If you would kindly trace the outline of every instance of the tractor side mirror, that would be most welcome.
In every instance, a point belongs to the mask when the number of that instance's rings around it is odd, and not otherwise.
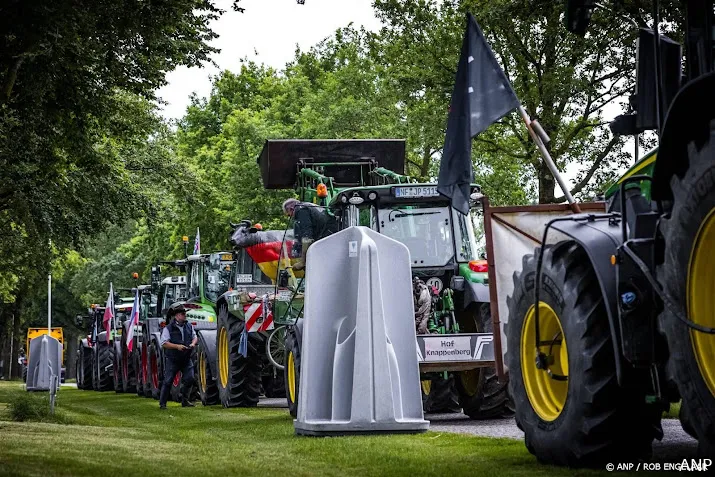
[[[287,288],[289,284],[289,275],[287,270],[281,270],[279,271],[278,280],[278,287],[281,288]]]
[[[83,326],[83,316],[78,314],[78,315],[75,316],[75,323],[77,327],[82,328]]]

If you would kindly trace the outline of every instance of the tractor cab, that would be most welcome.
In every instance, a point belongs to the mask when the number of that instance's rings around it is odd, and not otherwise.
[[[187,317],[188,321],[206,321],[212,323],[216,322],[216,305],[218,298],[231,288],[235,265],[235,261],[232,252],[218,252],[210,254],[203,254],[189,255],[186,260],[186,297]]]

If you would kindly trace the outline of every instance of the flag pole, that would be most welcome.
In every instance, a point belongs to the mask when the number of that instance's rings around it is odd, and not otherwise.
[[[552,174],[558,183],[570,205],[571,208],[574,213],[581,213],[581,210],[568,189],[565,184],[541,138],[534,129],[539,124],[531,120],[531,119],[521,104],[520,103],[518,109],[530,135],[537,146]]]

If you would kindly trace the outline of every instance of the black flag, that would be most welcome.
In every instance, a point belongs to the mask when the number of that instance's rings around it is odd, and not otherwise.
[[[452,207],[466,215],[469,209],[470,184],[472,180],[471,139],[520,105],[519,101],[474,18],[469,12],[467,26],[465,33],[449,112],[447,129],[441,162],[437,189],[439,193],[451,199]]]

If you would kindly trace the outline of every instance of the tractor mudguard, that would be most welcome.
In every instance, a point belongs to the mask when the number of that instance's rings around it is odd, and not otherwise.
[[[481,283],[466,282],[464,288],[464,306],[465,310],[471,303],[490,303],[490,294],[488,285]]]
[[[84,348],[90,349],[90,347],[88,343],[88,340],[86,338],[81,340],[81,346]]]
[[[197,335],[202,348],[206,350],[208,359],[209,367],[211,372],[211,376],[218,377],[216,345],[217,337],[217,329],[203,329],[201,330],[197,330]]]
[[[105,331],[103,331],[99,333],[98,334],[95,342],[101,342],[105,341],[106,343],[107,336],[107,332]]]
[[[297,341],[299,350],[300,349],[302,349],[302,334],[304,323],[304,322],[302,317],[298,319],[296,323],[293,327],[293,333],[295,334]]]
[[[670,181],[673,175],[683,176],[689,167],[687,146],[692,141],[701,146],[710,139],[710,121],[715,118],[715,97],[712,93],[715,88],[715,73],[709,73],[695,79],[683,87],[674,98],[667,113],[662,127],[658,153],[653,175],[652,198],[656,200],[673,200],[673,195],[670,185]]]
[[[618,383],[623,387],[623,362],[621,354],[622,346],[620,334],[617,294],[617,280],[616,269],[611,263],[611,256],[617,255],[617,249],[622,243],[621,229],[619,224],[611,225],[609,220],[598,220],[591,222],[562,221],[554,223],[551,228],[569,236],[582,246],[590,259],[597,276],[606,307],[611,335],[614,345],[614,355]]]

